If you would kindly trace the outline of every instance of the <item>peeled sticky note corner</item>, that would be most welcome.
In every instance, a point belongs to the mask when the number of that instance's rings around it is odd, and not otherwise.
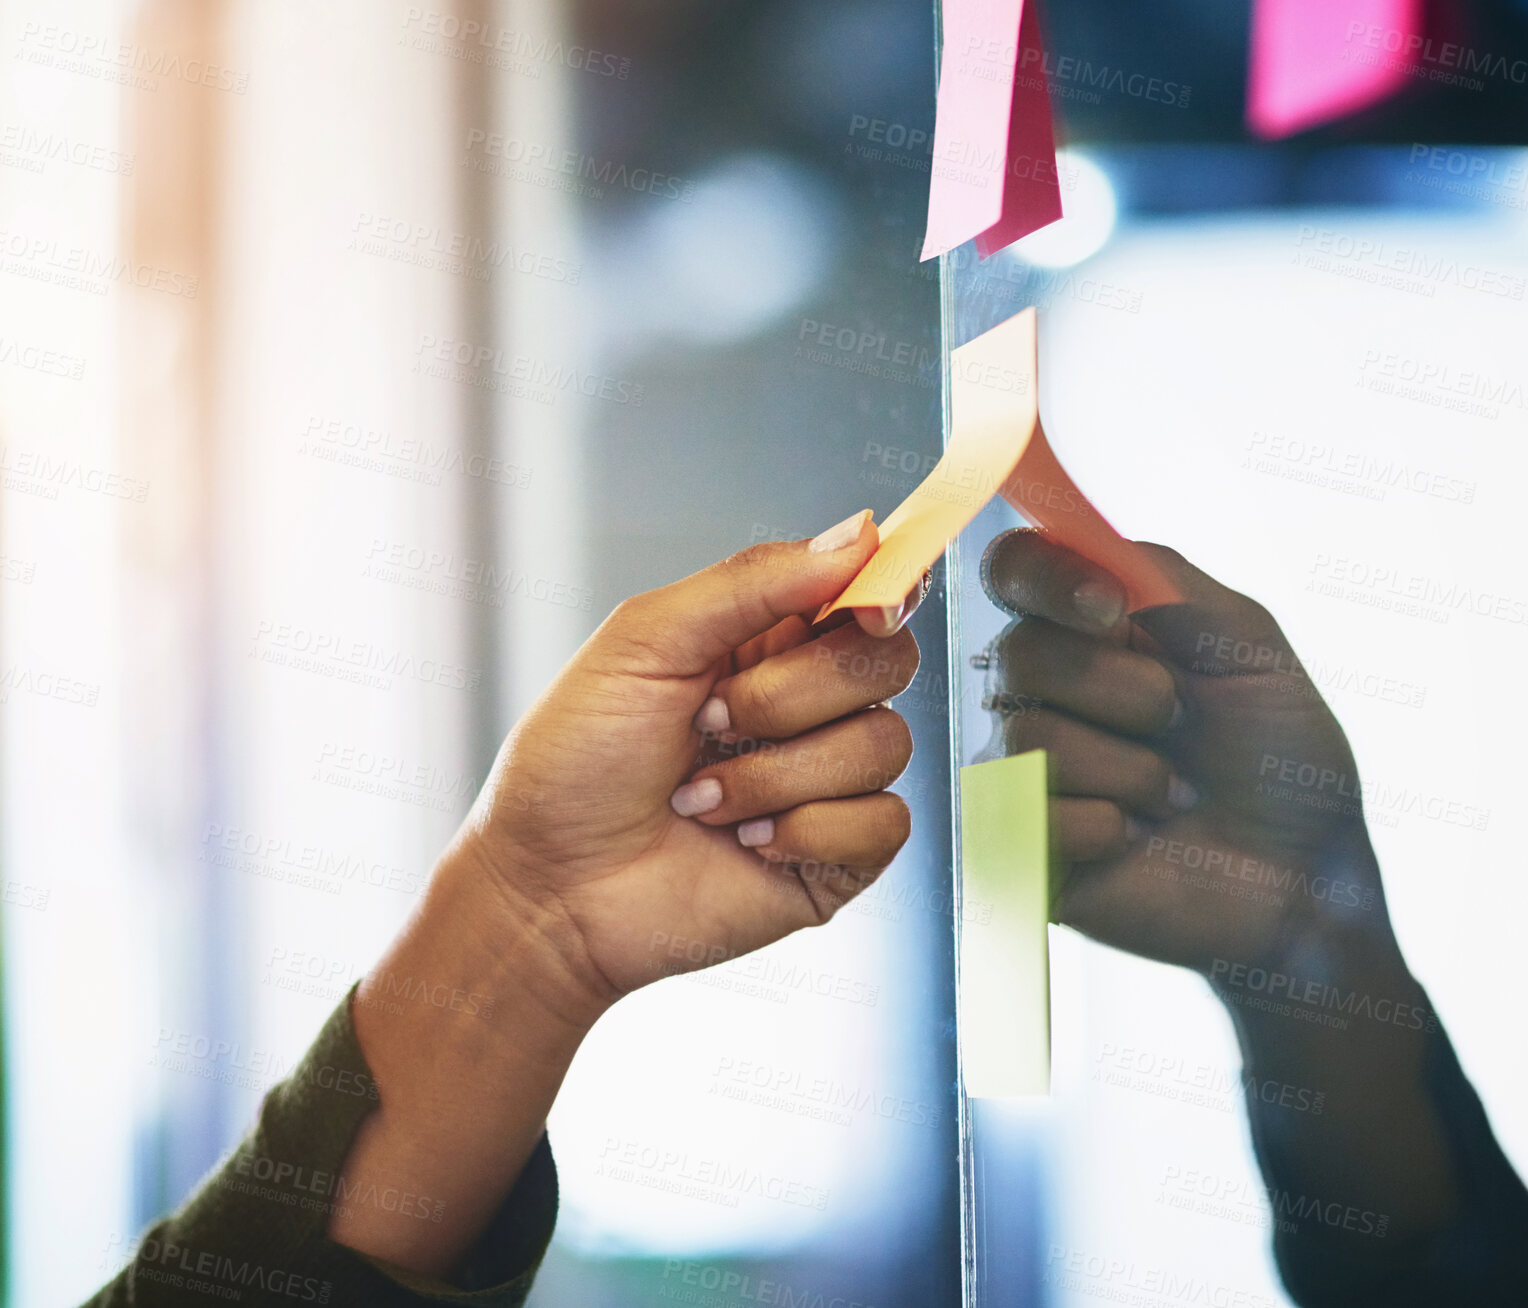
[[[962,917],[959,984],[961,1066],[966,1095],[975,1098],[1010,1098],[1050,1094],[1050,998],[1048,938],[1049,900],[1046,752],[1033,752],[960,768],[960,797]]]
[[[1312,128],[1370,107],[1398,91],[1412,73],[1411,53],[1420,46],[1423,19],[1421,0],[1255,0],[1252,19],[1246,118],[1251,131],[1266,139],[1277,139]]]
[[[942,0],[943,36],[931,172],[928,225],[921,258],[929,260],[975,238],[982,258],[1062,217],[1052,118],[1035,0]]]
[[[1176,585],[1140,546],[1120,535],[1074,483],[1052,450],[1038,421],[1019,463],[1000,491],[1010,505],[1056,540],[1113,575],[1126,586],[1128,611],[1181,602],[1184,597]]]
[[[1037,416],[1036,316],[1031,307],[951,354],[952,408],[950,440],[942,457],[921,484],[880,525],[880,546],[847,589],[817,614],[816,621],[847,607],[886,607],[899,605],[960,531],[969,524],[1014,473],[1035,429]]]
[[[1139,546],[1119,535],[1070,478],[1051,449],[1039,422],[1035,310],[1030,308],[951,352],[951,435],[945,453],[926,478],[881,524],[881,545],[844,592],[816,615],[815,621],[848,607],[898,606],[956,537],[998,492],[1027,519],[1058,541],[1116,576],[1126,586],[1130,610],[1179,602],[1183,597],[1172,581]]]

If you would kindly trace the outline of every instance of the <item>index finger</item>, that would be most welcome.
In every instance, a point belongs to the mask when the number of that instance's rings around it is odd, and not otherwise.
[[[1092,636],[1121,636],[1126,626],[1128,601],[1126,587],[1110,573],[1034,528],[1015,528],[994,538],[984,556],[980,573],[983,589],[995,604],[1015,615],[1031,614]]]
[[[903,628],[917,610],[928,593],[931,585],[931,571],[925,570],[918,584],[905,596],[900,605],[881,608],[855,608],[851,610],[855,621],[864,632],[872,637],[885,638],[894,635]]]

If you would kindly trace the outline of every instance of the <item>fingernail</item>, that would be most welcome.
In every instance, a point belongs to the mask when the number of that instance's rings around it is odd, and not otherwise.
[[[1125,612],[1125,599],[1118,589],[1105,583],[1089,581],[1079,585],[1073,593],[1074,605],[1079,614],[1091,624],[1105,630],[1112,628]]]
[[[726,702],[719,697],[714,696],[707,699],[694,719],[694,727],[704,735],[717,736],[727,731],[730,727],[730,714]]]
[[[670,802],[674,812],[683,817],[693,817],[713,811],[722,803],[722,784],[713,777],[681,785],[671,796]]]
[[[1195,807],[1199,800],[1199,793],[1193,785],[1174,773],[1170,780],[1167,793],[1167,800],[1170,806],[1179,811],[1186,811]]]
[[[775,831],[775,822],[770,816],[746,821],[738,826],[737,834],[740,845],[751,848],[763,846],[773,842]]]
[[[895,633],[903,623],[903,612],[904,605],[888,606],[880,608],[880,615],[884,630],[884,635],[889,636]]]
[[[929,593],[932,584],[931,573],[925,569],[918,586],[903,600],[903,611],[900,621],[904,624],[911,619]]]
[[[1181,725],[1186,715],[1185,707],[1180,698],[1175,698],[1174,705],[1168,725],[1169,730],[1175,729]]]
[[[865,509],[853,515],[815,537],[809,545],[809,552],[814,553],[832,552],[854,543],[859,537],[863,529],[865,521],[869,518],[871,510]]]

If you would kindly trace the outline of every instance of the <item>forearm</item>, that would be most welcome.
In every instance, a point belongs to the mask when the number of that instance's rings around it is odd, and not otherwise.
[[[339,1181],[349,1148],[382,1099],[357,1037],[348,995],[288,1076],[264,1095],[258,1120],[236,1149],[179,1210],[150,1230],[118,1276],[90,1301],[91,1308],[161,1308],[216,1297],[248,1300],[254,1286],[262,1304],[268,1296],[384,1308],[422,1308],[425,1304],[464,1303],[516,1308],[524,1302],[550,1235],[556,1208],[556,1173],[543,1140],[453,1283],[388,1268],[327,1237],[336,1213],[349,1221],[375,1213],[402,1214],[413,1227],[430,1227],[445,1205],[413,1176],[375,1170],[362,1185]]]
[[[429,1216],[366,1204],[345,1207],[330,1220],[330,1238],[368,1255],[411,1270],[449,1276],[501,1206],[543,1134],[546,1117],[579,1044],[598,1011],[564,1003],[533,924],[516,916],[487,878],[494,875],[456,847],[443,858],[419,911],[356,992],[353,1014],[357,1037],[380,1087],[380,1106],[365,1120],[344,1162],[342,1188],[366,1194],[371,1186],[432,1197]]]
[[[1325,923],[1291,941],[1268,964],[1269,980],[1225,968],[1212,982],[1231,1013],[1242,1049],[1250,1124],[1273,1215],[1276,1251],[1291,1292],[1301,1304],[1361,1308],[1449,1302],[1467,1292],[1483,1305],[1522,1269],[1520,1247],[1528,1226],[1528,1198],[1499,1149],[1426,993],[1407,968],[1380,906],[1379,911]],[[1365,838],[1345,858],[1373,859]]]
[[[1377,934],[1307,940],[1267,969],[1271,980],[1265,983],[1255,970],[1218,979],[1216,989],[1232,1016],[1242,1050],[1249,1116],[1277,1218],[1280,1201],[1309,1213],[1312,1203],[1334,1203],[1370,1216],[1347,1226],[1354,1240],[1401,1242],[1445,1228],[1458,1212],[1458,1186],[1441,1117],[1426,1084],[1427,1052],[1437,1037],[1437,1020],[1423,990],[1407,970],[1398,950]],[[1343,1222],[1326,1221],[1336,1234],[1343,1234]]]

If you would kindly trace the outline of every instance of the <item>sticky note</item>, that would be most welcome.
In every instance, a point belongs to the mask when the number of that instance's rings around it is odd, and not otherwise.
[[[929,260],[975,238],[982,258],[1062,217],[1051,110],[1038,23],[1037,0],[943,0],[941,61],[932,162],[928,226],[921,258]]]
[[[1122,537],[1085,496],[1062,467],[1038,422],[1020,461],[999,491],[1012,507],[1054,539],[1111,573],[1127,588],[1127,609],[1132,612],[1148,607],[1182,602],[1183,596],[1174,583],[1137,544]]]
[[[960,768],[960,803],[962,915],[959,980],[961,1066],[966,1093],[973,1098],[1010,1098],[1050,1093],[1050,1002],[1048,936],[1049,902],[1046,753],[1042,750]]]
[[[1127,587],[1130,611],[1183,599],[1171,581],[1136,544],[1121,537],[1072,481],[1051,449],[1038,420],[1038,378],[1035,310],[1030,308],[951,352],[951,434],[945,453],[926,478],[881,524],[879,548],[843,593],[816,615],[816,622],[842,608],[898,606],[964,527],[999,493],[1033,524],[1044,529],[1055,539],[1109,571]]]
[[[951,353],[951,434],[943,455],[921,484],[880,525],[880,546],[846,590],[817,614],[817,622],[836,610],[849,607],[886,607],[899,605],[948,545],[1003,486],[1018,466],[1037,421],[1036,313],[1032,307]]]
[[[1282,138],[1362,110],[1398,91],[1412,71],[1411,53],[1420,47],[1422,20],[1421,0],[1255,0],[1252,21],[1247,110],[1248,128],[1266,139]]]
[[[1003,209],[996,223],[975,237],[978,253],[984,259],[1063,216],[1051,108],[1035,0],[1024,0],[1020,25],[1018,63],[1015,73],[1003,185]]]

